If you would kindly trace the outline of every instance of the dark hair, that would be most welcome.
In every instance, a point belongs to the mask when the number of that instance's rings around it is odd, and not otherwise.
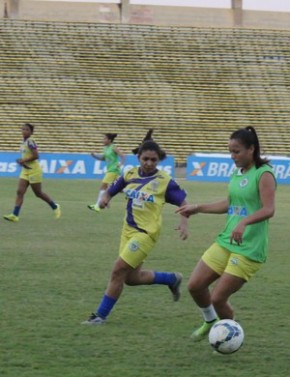
[[[139,148],[138,149],[138,157],[140,157],[142,153],[149,150],[150,151],[154,151],[157,153],[160,160],[161,161],[165,159],[166,157],[166,152],[160,148],[160,147],[157,143],[152,140],[148,140],[141,144]]]
[[[34,126],[29,123],[26,123],[23,125],[29,127],[30,130],[33,135],[34,130]]]
[[[149,140],[153,141],[153,137],[152,136],[154,129],[153,130],[152,128],[148,130],[143,140],[142,139],[142,143],[137,147],[133,149],[132,150],[133,154],[137,155],[139,150],[139,148],[145,141],[149,141]]]
[[[251,147],[252,146],[254,146],[254,151],[253,156],[256,168],[258,168],[265,164],[269,164],[269,160],[266,158],[262,158],[260,155],[260,146],[258,137],[254,127],[250,126],[247,126],[249,127],[239,129],[231,134],[230,139],[238,139],[247,149]]]
[[[106,133],[105,135],[112,143],[117,136],[117,134],[115,133]]]

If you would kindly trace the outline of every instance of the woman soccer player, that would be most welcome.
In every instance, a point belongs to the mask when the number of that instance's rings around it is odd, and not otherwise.
[[[173,301],[178,301],[180,296],[180,286],[183,276],[179,273],[159,272],[143,269],[142,264],[153,248],[158,239],[161,226],[161,214],[163,206],[166,202],[178,206],[186,204],[185,198],[186,194],[168,174],[157,169],[157,164],[167,156],[154,141],[147,141],[139,147],[138,156],[141,167],[135,167],[129,170],[114,183],[105,193],[100,202],[100,208],[105,208],[113,196],[123,191],[127,199],[127,215],[124,221],[119,251],[119,255],[114,264],[106,291],[97,309],[84,324],[103,324],[119,298],[125,284],[132,286],[158,284],[167,285],[173,296]],[[187,239],[187,220],[186,216],[181,216],[178,228],[181,239]]]
[[[16,161],[22,168],[19,180],[16,199],[15,206],[12,214],[6,215],[5,214],[4,219],[12,222],[19,222],[19,214],[24,200],[24,196],[29,186],[30,185],[35,195],[39,198],[47,202],[54,212],[56,218],[60,218],[61,214],[60,206],[53,201],[47,194],[42,191],[42,170],[38,161],[39,156],[36,142],[32,137],[34,126],[28,123],[26,123],[22,128],[23,142],[21,146],[22,157]]]
[[[118,135],[114,133],[105,133],[103,141],[104,149],[102,154],[97,154],[94,152],[91,153],[91,156],[96,159],[106,161],[107,171],[102,181],[99,193],[97,200],[95,204],[88,205],[88,209],[98,212],[100,211],[99,204],[102,196],[108,187],[120,176],[121,172],[121,166],[124,165],[125,159],[125,155],[121,152],[119,148],[117,148],[113,142]],[[119,162],[119,158],[122,160]]]
[[[234,319],[234,312],[229,302],[230,296],[239,290],[261,267],[266,260],[268,248],[268,220],[274,215],[275,207],[275,197],[276,181],[268,160],[261,158],[259,142],[257,135],[253,127],[246,127],[233,132],[229,141],[229,150],[236,166],[229,183],[228,198],[221,201],[208,204],[185,205],[175,212],[187,216],[198,213],[217,214],[227,213],[227,219],[224,229],[217,237],[212,245],[204,254],[192,273],[188,285],[189,292],[203,315],[204,323],[193,332],[192,336],[195,341],[201,340],[206,336],[217,319]],[[209,291],[209,286],[217,280],[213,289]]]

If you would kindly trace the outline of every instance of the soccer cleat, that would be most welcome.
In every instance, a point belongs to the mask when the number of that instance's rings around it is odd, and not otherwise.
[[[95,204],[90,205],[86,206],[91,210],[97,212],[101,211],[100,210],[100,208]]]
[[[217,319],[216,319],[211,322],[204,322],[200,327],[193,331],[192,335],[191,333],[191,338],[196,342],[200,341],[206,337],[209,333],[211,329],[211,327],[219,320]]]
[[[55,205],[57,206],[54,210],[56,220],[57,218],[58,220],[61,216],[61,212],[60,205],[58,204]]]
[[[94,313],[92,313],[90,317],[86,321],[82,322],[82,324],[87,325],[101,325],[105,324],[106,321],[107,320]]]
[[[4,215],[3,218],[8,221],[13,222],[17,222],[19,221],[19,217],[13,214],[8,214],[10,215]]]
[[[175,301],[175,302],[179,300],[181,295],[180,288],[182,281],[183,277],[181,273],[175,272],[176,280],[174,284],[170,286],[168,286],[171,292],[173,297],[173,301]]]

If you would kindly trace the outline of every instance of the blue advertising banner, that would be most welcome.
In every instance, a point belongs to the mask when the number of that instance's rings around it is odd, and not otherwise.
[[[75,179],[102,179],[106,171],[106,165],[104,161],[99,161],[87,154],[83,154],[41,153],[39,162],[43,170],[44,176],[46,178]],[[0,152],[0,177],[10,177],[19,176],[21,168],[16,162],[16,159],[20,157],[20,153],[8,152]],[[173,156],[167,156],[167,158],[158,165],[159,169],[167,172],[170,176],[174,177],[174,168],[175,164]],[[135,166],[139,166],[139,161],[135,155],[127,155],[124,166],[124,171]]]
[[[224,182],[228,182],[230,176],[235,168],[235,165],[230,157],[226,155],[220,155],[215,154],[211,155],[197,155],[188,156],[187,162],[186,179],[192,181]],[[276,179],[279,184],[290,184],[290,158],[286,157],[269,156],[270,162],[273,168]]]

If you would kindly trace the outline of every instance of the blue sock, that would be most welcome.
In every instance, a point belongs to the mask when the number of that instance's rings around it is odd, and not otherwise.
[[[57,208],[57,206],[55,202],[52,201],[48,203],[53,210]]]
[[[15,206],[13,212],[13,213],[15,216],[19,216],[20,211],[21,207],[22,206]]]
[[[102,300],[96,312],[99,316],[105,319],[107,317],[117,301],[117,299],[112,298],[106,295],[104,295]]]
[[[176,277],[175,273],[161,272],[154,272],[154,279],[153,284],[161,284],[170,286],[174,284],[176,281]]]

